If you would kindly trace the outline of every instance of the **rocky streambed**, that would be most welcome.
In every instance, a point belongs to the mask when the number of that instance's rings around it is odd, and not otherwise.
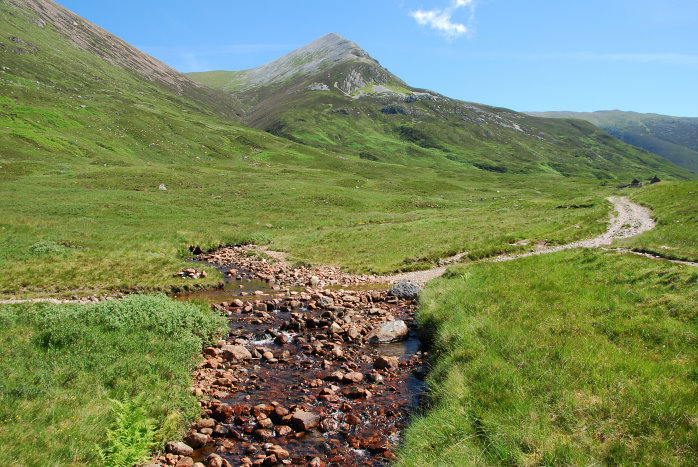
[[[156,465],[204,466],[249,465],[382,465],[394,458],[400,435],[422,392],[426,353],[421,351],[414,327],[416,288],[406,283],[391,291],[370,289],[379,280],[371,276],[353,276],[325,267],[294,266],[254,254],[252,247],[231,247],[199,258],[220,268],[229,277],[227,289],[213,297],[229,299],[211,306],[229,317],[229,332],[225,339],[203,350],[203,361],[194,376],[192,391],[202,398],[202,418],[193,424],[181,443],[167,443],[164,454],[155,459]],[[199,293],[178,298],[207,298]]]

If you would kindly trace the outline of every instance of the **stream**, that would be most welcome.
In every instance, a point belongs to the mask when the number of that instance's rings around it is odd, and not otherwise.
[[[215,290],[190,292],[174,295],[177,300],[203,300],[228,318],[229,333],[224,339],[203,351],[204,361],[195,374],[193,390],[202,400],[202,418],[193,424],[184,439],[187,446],[166,445],[168,453],[156,460],[162,464],[175,465],[186,457],[209,466],[242,465],[312,465],[316,466],[385,465],[392,460],[410,416],[418,408],[419,396],[423,393],[427,353],[422,350],[414,324],[415,302],[390,296],[386,284],[369,284],[346,275],[339,278],[330,270],[304,266],[270,265],[266,260],[250,256],[246,247],[231,247],[228,256],[200,259],[216,266],[226,277],[225,288]],[[390,343],[375,343],[381,330],[400,321],[407,325]]]

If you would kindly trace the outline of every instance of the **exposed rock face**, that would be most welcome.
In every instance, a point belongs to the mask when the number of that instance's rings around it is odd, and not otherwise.
[[[367,340],[372,343],[389,343],[407,338],[409,331],[404,321],[400,320],[396,320],[385,323],[372,331],[367,335]]]
[[[416,299],[422,289],[416,284],[406,279],[404,279],[390,290],[389,294],[401,299]]]

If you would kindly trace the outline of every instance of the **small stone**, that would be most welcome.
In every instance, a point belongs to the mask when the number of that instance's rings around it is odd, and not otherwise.
[[[375,359],[374,364],[374,368],[379,369],[396,369],[399,365],[399,359],[394,356],[384,356],[382,355]]]
[[[358,372],[350,372],[348,373],[347,373],[343,376],[342,381],[346,383],[358,383],[362,381],[363,381],[364,377],[362,373]]]
[[[176,463],[175,467],[192,467],[194,466],[194,462],[192,458],[190,457],[184,456],[186,457],[181,457],[177,463]]]

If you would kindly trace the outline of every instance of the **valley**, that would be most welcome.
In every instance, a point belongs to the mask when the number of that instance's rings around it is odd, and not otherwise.
[[[0,0],[0,335],[0,465],[159,465],[208,467],[232,465],[693,465],[698,451],[696,376],[698,349],[698,180],[692,166],[626,143],[585,120],[543,117],[451,98],[407,84],[352,41],[333,33],[251,70],[181,73],[51,0]],[[663,119],[660,134],[670,134]]]

